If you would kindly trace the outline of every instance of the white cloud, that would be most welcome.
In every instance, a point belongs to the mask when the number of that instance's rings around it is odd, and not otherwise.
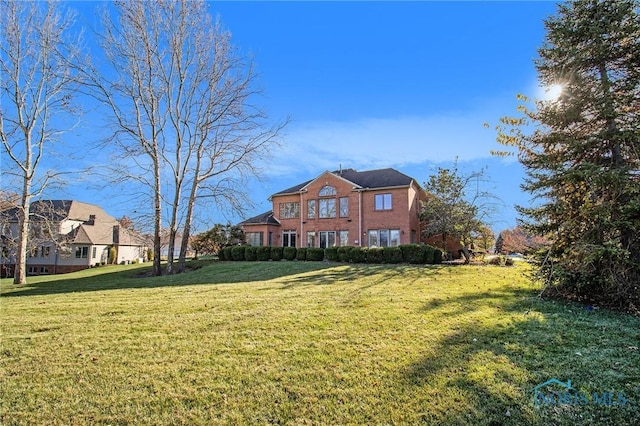
[[[305,169],[312,174],[317,174],[318,170],[335,170],[340,166],[361,169],[392,167],[430,162],[435,163],[450,161],[457,157],[462,162],[491,157],[490,150],[498,148],[495,138],[495,130],[483,127],[486,121],[495,123],[500,114],[491,114],[486,110],[426,117],[378,118],[366,118],[353,121],[334,121],[299,123],[292,123],[289,128],[283,145],[280,151],[275,153],[269,174],[274,175],[297,173]]]

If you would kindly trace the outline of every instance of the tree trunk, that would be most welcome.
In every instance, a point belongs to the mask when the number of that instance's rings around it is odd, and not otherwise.
[[[26,284],[26,263],[28,247],[29,223],[29,209],[30,197],[23,195],[22,204],[18,210],[19,217],[18,221],[19,227],[18,231],[19,233],[18,240],[17,255],[14,273],[14,284]]]

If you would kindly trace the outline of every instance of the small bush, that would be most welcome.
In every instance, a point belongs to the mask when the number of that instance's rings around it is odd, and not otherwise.
[[[384,250],[386,250],[386,247],[385,249],[381,248],[370,248],[367,252],[367,263],[372,264],[378,264],[383,263],[384,257]]]
[[[271,247],[269,246],[258,246],[256,249],[256,257],[258,261],[267,261],[271,259]]]
[[[222,249],[223,253],[224,251],[224,256],[225,260],[229,261],[234,260],[232,256],[232,252],[233,246],[228,246]]]
[[[513,259],[507,257],[503,255],[499,255],[492,258],[487,262],[491,265],[502,266],[513,266],[514,262]]]
[[[417,244],[405,244],[399,246],[402,252],[403,260],[404,262],[412,264],[418,264],[423,263],[423,252],[421,246]]]
[[[257,259],[257,247],[251,246],[246,246],[244,256],[246,261],[256,261]]]
[[[283,259],[284,248],[282,247],[271,247],[271,259],[274,261],[279,261]]]
[[[366,247],[355,247],[349,252],[350,256],[350,260],[348,260],[352,263],[366,263],[367,261],[367,256],[368,248]]]
[[[298,248],[296,254],[296,259],[300,261],[303,261],[307,259],[307,248]]]
[[[340,246],[337,251],[338,259],[339,262],[349,262],[350,256],[350,252],[355,247],[349,246]]]
[[[433,264],[441,264],[442,262],[443,256],[443,252],[442,250],[438,248],[434,248],[433,253]]]
[[[217,254],[218,260],[222,261],[229,260],[228,258],[227,260],[224,249],[219,249]]]
[[[421,246],[423,253],[423,263],[428,264],[433,264],[434,262],[434,248],[430,246],[426,245],[422,246]]]
[[[296,251],[297,251],[295,247],[284,247],[283,252],[283,258],[286,260],[291,261],[295,259],[296,259]]]
[[[231,259],[234,261],[241,261],[245,260],[245,246],[239,245],[231,247]]]
[[[330,261],[337,261],[339,260],[338,251],[338,247],[330,247],[325,249],[325,257]]]
[[[393,264],[398,264],[403,262],[402,253],[401,249],[398,247],[385,247],[383,251],[383,259],[384,263]]]
[[[324,249],[320,248],[308,248],[307,251],[307,256],[306,256],[308,261],[320,261],[324,260]]]

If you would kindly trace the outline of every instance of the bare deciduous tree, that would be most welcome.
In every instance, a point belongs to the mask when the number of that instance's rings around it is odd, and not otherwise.
[[[26,283],[26,259],[28,248],[29,224],[29,208],[32,199],[40,194],[60,174],[53,170],[40,170],[52,146],[64,131],[65,119],[69,113],[74,113],[73,98],[78,82],[77,68],[74,64],[79,57],[79,42],[70,38],[73,25],[73,15],[62,11],[57,2],[25,2],[10,0],[2,0],[0,19],[0,97],[0,136],[3,156],[12,167],[3,167],[3,185],[11,184],[20,195],[18,206],[17,257],[14,284]]]
[[[256,75],[250,61],[238,53],[231,44],[231,36],[218,21],[213,22],[203,1],[118,2],[106,15],[103,45],[113,73],[95,79],[101,98],[112,110],[116,129],[114,139],[135,166],[127,172],[128,177],[140,173],[135,180],[149,180],[154,200],[154,273],[160,275],[160,234],[163,224],[163,208],[169,213],[167,223],[169,232],[167,273],[174,273],[176,237],[182,235],[178,269],[183,270],[192,223],[199,199],[223,200],[233,208],[242,206],[243,195],[242,178],[256,172],[256,162],[274,143],[282,125],[268,127],[265,116],[253,99],[258,93],[255,87]]]

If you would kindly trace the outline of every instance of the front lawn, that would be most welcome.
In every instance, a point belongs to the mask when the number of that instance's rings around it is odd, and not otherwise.
[[[468,266],[384,266],[328,264],[320,262],[219,262],[183,275],[155,278],[134,278],[147,266],[133,265],[101,268],[67,275],[32,278],[27,286],[16,286],[2,279],[1,319],[0,418],[1,424],[186,424],[496,424],[591,424],[632,425],[640,422],[640,317],[538,299],[538,289],[523,276],[526,264],[511,268]],[[552,378],[572,385],[574,393],[588,398],[534,404],[534,387]],[[563,395],[562,389],[548,387],[545,396]]]

